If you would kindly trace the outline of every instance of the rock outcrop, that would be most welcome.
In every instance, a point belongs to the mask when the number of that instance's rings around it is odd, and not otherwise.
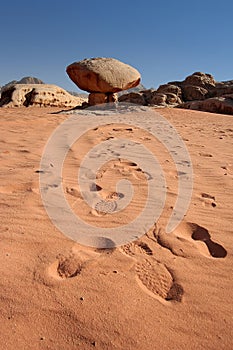
[[[118,100],[120,102],[124,102],[133,103],[141,105],[164,107],[173,106],[173,107],[178,106],[181,102],[181,100],[179,96],[174,93],[165,91],[163,92],[158,91],[160,90],[149,89],[151,90],[147,90],[133,93],[125,94],[119,97]]]
[[[116,96],[112,95],[117,92],[135,87],[140,83],[140,73],[134,68],[129,65],[112,58],[93,58],[89,59],[85,59],[81,61],[73,63],[66,68],[66,71],[71,80],[81,89],[91,93],[88,100],[90,105],[109,102],[116,101]],[[104,98],[103,94],[107,95]]]
[[[169,82],[168,85],[174,85],[180,87],[182,92],[181,97],[183,101],[203,100],[203,99],[207,98],[209,91],[213,89],[215,87],[216,83],[214,78],[212,75],[203,73],[201,72],[196,72],[191,75],[187,77],[184,81],[178,82]]]
[[[118,99],[119,102],[125,102],[137,104],[142,105],[146,105],[146,100],[144,94],[141,92],[129,92],[131,93],[121,95]]]
[[[41,84],[14,84],[16,85],[11,85],[3,90],[0,101],[0,107],[14,107],[27,106],[54,107],[59,107],[63,108],[67,107],[70,108],[75,107],[82,104],[86,100],[81,98],[73,96],[68,93],[63,89],[55,85]]]
[[[224,114],[228,114],[233,115],[233,94],[229,95],[225,95],[221,97],[208,98],[208,99],[200,101],[194,101],[186,102],[178,106],[182,108],[197,110],[208,112]]]
[[[229,80],[231,81],[221,82],[216,82],[215,88],[209,90],[208,97],[219,97],[228,94],[232,94],[233,92],[233,80]]]
[[[176,107],[200,110],[216,113],[233,114],[233,110],[232,106],[233,102],[232,95],[233,97],[233,79],[225,82],[216,82],[212,75],[199,72],[195,72],[183,81],[174,81],[160,86],[157,90],[153,89],[141,91],[134,94],[133,99],[131,94],[127,94],[119,98],[119,102],[126,102],[158,107]]]

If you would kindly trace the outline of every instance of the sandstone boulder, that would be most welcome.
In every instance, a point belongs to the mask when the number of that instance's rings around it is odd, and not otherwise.
[[[165,85],[160,85],[158,89],[157,88],[157,92],[162,93],[166,93],[164,94],[171,93],[172,93],[176,95],[181,98],[182,94],[182,91],[180,87],[176,85],[170,84],[163,84]]]
[[[215,86],[216,83],[214,78],[211,74],[200,72],[196,72],[191,75],[187,77],[186,78],[182,83],[182,85],[187,85],[198,86],[203,87],[207,89]]]
[[[4,90],[1,96],[0,102],[0,106],[16,107],[25,106],[35,106],[48,107],[46,106],[55,107],[67,107],[71,108],[82,104],[86,100],[81,98],[72,96],[63,89],[55,85],[41,84],[15,84]]]
[[[177,89],[182,93],[177,96],[179,96],[181,100],[185,101],[202,100],[208,97],[210,97],[209,95],[211,90],[215,89],[216,83],[215,79],[214,78],[211,74],[199,72],[196,72],[191,75],[187,77],[184,81],[178,81],[170,82],[166,85],[171,86],[176,86]],[[173,93],[178,93],[174,91],[173,91]]]
[[[232,94],[233,92],[233,80],[229,80],[231,81],[219,82],[217,82],[214,88],[210,89],[209,92],[208,97],[217,97],[222,96],[226,94]]]
[[[155,92],[151,94],[150,105],[162,106],[166,106],[166,101],[167,97],[166,94],[160,93],[159,94],[156,90]]]
[[[132,93],[122,95],[118,98],[119,102],[124,102],[136,104],[142,105],[146,105],[146,101],[144,96],[143,93],[137,92],[130,92]]]
[[[119,60],[112,58],[92,58],[90,59],[85,59],[81,61],[73,63],[67,67],[66,71],[72,81],[81,89],[90,92],[110,93],[111,92],[113,93],[132,88],[136,86],[140,83],[140,73],[134,68],[129,65],[119,61]]]
[[[158,90],[151,94],[151,99],[150,97],[149,105],[159,106],[163,107],[176,106],[181,103],[181,101],[178,95],[175,94],[170,92],[163,93]]]
[[[163,107],[172,106],[177,105],[181,103],[179,96],[174,93],[170,92],[168,92],[164,93],[158,91],[160,90],[148,89],[150,90],[141,91],[141,92],[125,94],[119,97],[119,102],[124,102],[133,103],[141,105],[145,105]],[[179,90],[174,89],[172,88],[169,90],[169,87],[167,91],[175,91],[175,92],[179,93]]]
[[[208,90],[203,87],[191,85],[183,85],[182,88],[182,96],[184,101],[202,100],[206,98],[208,94]]]
[[[179,97],[179,96],[174,93],[166,93],[166,103],[169,105],[176,105],[181,103],[181,101]]]
[[[153,95],[157,90],[152,88],[153,89],[148,89],[143,91],[143,95],[145,99],[146,103],[146,105],[150,105],[151,99]]]
[[[200,101],[193,101],[184,103],[178,106],[181,108],[183,108],[197,110],[208,112],[224,114],[228,114],[232,115],[233,113],[233,94],[229,95],[225,95],[221,97],[218,97],[210,98]]]

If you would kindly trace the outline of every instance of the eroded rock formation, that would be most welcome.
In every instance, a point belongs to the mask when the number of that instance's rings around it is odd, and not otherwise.
[[[76,97],[71,95],[63,89],[55,85],[41,84],[16,84],[14,85],[10,85],[9,88],[5,88],[1,96],[0,103],[0,107],[4,106],[5,107],[35,106],[46,107],[48,106],[53,107],[59,107],[63,108],[67,107],[71,108],[82,104],[86,100],[79,97]]]
[[[233,82],[232,80],[224,82],[216,82],[212,75],[199,72],[195,72],[183,81],[174,81],[160,86],[157,90],[153,89],[138,92],[134,94],[132,99],[132,94],[127,94],[123,96],[119,97],[119,102],[126,102],[158,107],[176,107],[192,109],[217,113],[229,114],[233,114]]]
[[[98,104],[117,101],[117,96],[115,93],[135,87],[140,83],[140,73],[134,68],[127,64],[113,58],[93,58],[89,59],[85,59],[81,61],[73,63],[67,67],[66,71],[72,81],[81,89],[90,93],[89,98],[89,105],[93,105]]]

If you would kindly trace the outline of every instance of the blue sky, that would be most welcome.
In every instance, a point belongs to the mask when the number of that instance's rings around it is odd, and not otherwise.
[[[233,1],[197,0],[193,1],[185,0],[157,0],[124,1],[90,0],[55,1],[49,0],[34,1],[20,0],[4,1],[1,5],[0,17],[1,35],[0,74],[0,86],[12,80],[18,80],[25,76],[34,76],[40,78],[46,83],[58,85],[68,90],[78,90],[65,72],[66,66],[76,61],[91,57],[114,57],[133,66],[139,70],[142,76],[142,82],[147,88],[156,87],[172,80],[181,80],[196,71],[200,71],[213,74],[217,81],[233,80]]]

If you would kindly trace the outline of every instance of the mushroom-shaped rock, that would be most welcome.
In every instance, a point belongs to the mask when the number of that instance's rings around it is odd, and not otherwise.
[[[132,88],[138,85],[140,81],[140,73],[134,68],[129,65],[122,62],[116,59],[112,58],[92,58],[90,59],[85,59],[81,61],[73,63],[67,67],[66,71],[70,78],[80,89],[93,93],[113,93]]]

